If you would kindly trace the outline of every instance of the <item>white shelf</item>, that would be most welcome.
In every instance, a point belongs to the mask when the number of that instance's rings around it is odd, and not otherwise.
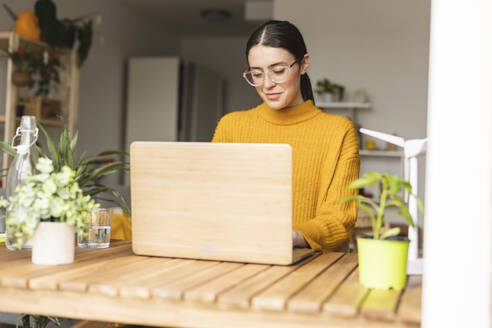
[[[364,156],[383,157],[396,157],[400,158],[404,155],[402,151],[394,151],[376,150],[372,150],[360,149],[359,152],[360,156]]]
[[[370,108],[372,104],[368,103],[348,102],[317,102],[316,105],[317,107],[327,109],[329,108],[334,109],[341,109],[348,108],[359,109]]]

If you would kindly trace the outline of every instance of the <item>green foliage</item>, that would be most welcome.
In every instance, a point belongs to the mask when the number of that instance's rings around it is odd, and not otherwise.
[[[38,0],[35,4],[35,13],[39,20],[39,26],[41,30],[41,40],[47,43],[54,48],[64,48],[73,49],[76,40],[78,40],[78,46],[77,50],[78,60],[78,66],[81,67],[87,57],[92,44],[92,38],[93,32],[91,19],[70,19],[66,18],[62,20],[57,19],[57,11],[56,4],[51,0]]]
[[[79,234],[83,232],[87,225],[86,219],[93,209],[99,206],[91,199],[91,195],[84,194],[79,185],[75,180],[75,171],[67,166],[63,166],[59,171],[55,171],[51,160],[41,156],[36,164],[36,173],[29,174],[24,183],[16,187],[16,193],[7,200],[0,196],[0,208],[7,208],[6,222],[8,238],[17,248],[21,249],[25,241],[32,239],[39,222],[64,222],[74,227],[75,232]]]
[[[345,91],[345,87],[341,85],[334,83],[333,83],[329,80],[325,78],[324,79],[318,80],[316,84],[315,92],[318,94],[330,93],[336,96],[338,100],[343,100]]]
[[[127,159],[128,153],[116,150],[110,150],[102,152],[94,156],[86,156],[83,154],[77,159],[75,154],[78,138],[78,133],[70,140],[68,128],[65,126],[61,134],[57,146],[42,124],[37,123],[46,139],[47,146],[48,150],[46,151],[38,145],[37,148],[40,156],[51,159],[55,172],[60,171],[62,167],[66,165],[76,172],[75,178],[85,195],[89,195],[96,200],[100,200],[109,201],[119,206],[131,216],[130,207],[120,192],[100,182],[101,178],[107,176],[123,171],[124,172],[129,172],[129,162],[125,160],[99,165],[98,164],[104,157],[111,156],[120,156]],[[5,152],[11,156],[15,156],[16,150],[12,149],[10,145],[4,142],[0,141],[0,151]],[[110,198],[104,198],[105,196]]]
[[[372,228],[375,239],[385,239],[399,234],[399,228],[395,228],[389,229],[383,232],[381,230],[383,222],[389,217],[385,215],[385,208],[389,206],[394,206],[398,209],[396,213],[404,217],[407,222],[410,226],[414,227],[414,221],[404,200],[399,196],[400,192],[406,190],[411,197],[415,197],[420,211],[423,213],[423,206],[421,201],[416,195],[412,194],[412,189],[411,185],[408,181],[404,180],[397,176],[386,173],[382,175],[377,172],[370,172],[363,175],[363,177],[352,182],[348,186],[349,189],[357,189],[371,186],[375,184],[381,184],[382,188],[378,204],[370,199],[360,195],[352,196],[345,198],[342,203],[354,201],[359,201],[359,207],[364,211],[368,213],[371,218]]]
[[[49,316],[31,315],[27,314],[23,314],[18,320],[17,325],[16,323],[16,328],[30,328],[31,326],[31,316],[32,318],[33,324],[33,328],[43,328],[47,327],[49,323],[53,323],[56,327],[60,327],[62,325],[61,324],[58,318]],[[19,322],[19,320],[22,324],[22,327]]]

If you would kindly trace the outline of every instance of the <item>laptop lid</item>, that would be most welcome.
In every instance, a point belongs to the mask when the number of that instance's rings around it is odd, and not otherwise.
[[[293,262],[292,233],[292,150],[288,144],[190,143],[186,142],[133,142],[130,149],[133,250],[135,254],[146,255],[272,264],[289,264]]]

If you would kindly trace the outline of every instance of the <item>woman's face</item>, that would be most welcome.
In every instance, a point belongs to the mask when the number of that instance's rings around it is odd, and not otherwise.
[[[278,83],[271,81],[270,69],[275,69],[275,65],[284,65],[288,66],[295,62],[296,58],[288,51],[282,48],[271,47],[260,45],[256,45],[249,50],[248,59],[250,69],[259,69],[266,73],[263,85],[255,87],[259,95],[266,103],[270,108],[279,110],[284,108],[298,105],[304,102],[302,96],[300,88],[300,76],[306,72],[309,66],[309,56],[307,53],[302,60],[292,66],[289,71],[285,81]]]

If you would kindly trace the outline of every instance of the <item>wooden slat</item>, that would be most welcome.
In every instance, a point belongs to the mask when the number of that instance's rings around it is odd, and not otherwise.
[[[292,311],[305,312],[318,312],[322,309],[322,304],[347,277],[354,269],[357,265],[357,254],[347,254],[331,266],[316,278],[308,285],[292,298],[288,301],[287,308]]]
[[[367,318],[371,320],[376,320],[393,321],[396,316],[396,310],[402,291],[396,290],[385,290],[371,289],[365,299],[362,303],[360,310],[362,315]]]
[[[106,277],[103,279],[112,279],[122,272],[126,272],[137,269],[143,265],[147,258],[131,255],[125,256],[98,263],[99,265],[91,267],[90,270],[85,270],[81,273],[77,274],[70,274],[70,278],[67,278],[68,276],[61,277],[59,284],[59,289],[62,290],[78,292],[88,292],[92,283],[97,283],[102,276]]]
[[[165,274],[172,274],[172,271],[179,272],[180,269],[188,263],[193,263],[188,260],[165,258],[148,257],[144,263],[137,269],[126,273],[120,272],[110,280],[106,279],[98,279],[98,282],[91,283],[90,292],[99,293],[109,296],[128,296],[126,295],[121,295],[121,289],[129,286],[130,285],[137,285],[141,283],[144,283],[150,279]]]
[[[262,293],[252,299],[252,304],[255,309],[281,310],[285,308],[286,303],[288,299],[311,281],[315,277],[340,258],[343,254],[334,252],[321,255],[308,264],[303,266],[275,284]]]
[[[352,317],[356,316],[360,305],[368,293],[368,289],[359,283],[358,268],[356,268],[344,282],[339,287],[329,299],[323,304],[323,311],[337,316]]]
[[[28,289],[0,288],[0,311],[29,313],[100,321],[119,322],[144,325],[148,326],[209,328],[214,327],[255,328],[323,328],[327,327],[348,328],[356,327],[373,328],[391,328],[406,327],[410,325],[399,322],[387,322],[369,321],[360,316],[349,320],[321,314],[309,314],[289,312],[247,310],[234,308],[224,310],[208,304],[164,301],[153,299],[129,299],[118,297],[107,297],[99,294],[87,293],[77,293],[58,291],[35,291]]]
[[[422,289],[422,276],[409,276],[409,277],[405,291],[403,293],[397,314],[400,319],[406,322],[415,323],[421,323],[421,311]]]
[[[155,297],[178,300],[182,298],[185,291],[189,289],[221,276],[231,271],[244,266],[244,264],[238,263],[224,262],[217,265],[178,280],[172,281],[152,289],[152,295]]]
[[[151,270],[158,269],[160,272],[162,267],[166,268],[166,266],[171,259],[169,258],[160,258],[142,257],[141,261],[135,263],[127,264],[107,270],[105,273],[91,278],[88,282],[88,291],[92,293],[100,293],[109,296],[114,297],[118,296],[118,290],[120,286],[124,285],[129,281],[131,281]]]
[[[239,284],[243,281],[256,275],[266,270],[271,267],[267,265],[247,264],[223,276],[218,277],[204,284],[191,289],[185,292],[184,299],[189,300],[213,303],[216,301],[218,294],[230,289]]]
[[[95,261],[94,263],[90,263],[84,266],[77,266],[44,276],[33,278],[29,280],[29,288],[37,290],[47,289],[52,290],[60,289],[84,292],[86,291],[86,284],[82,284],[81,286],[74,286],[71,288],[70,283],[80,277],[100,272],[104,273],[115,265],[122,263],[130,263],[136,260],[133,255],[125,255],[107,259],[104,261]]]
[[[121,245],[121,246],[90,252],[80,252],[75,258],[75,262],[71,264],[56,266],[50,266],[33,264],[30,258],[10,262],[10,266],[0,269],[0,276],[1,284],[7,287],[28,288],[30,279],[46,276],[52,274],[56,274],[63,271],[81,267],[89,264],[98,262],[105,258],[111,257],[120,254],[128,253],[130,250],[128,245]]]
[[[248,280],[217,296],[217,303],[222,306],[233,306],[245,308],[249,307],[253,297],[269,287],[274,283],[310,261],[320,254],[314,254],[311,259],[307,259],[300,263],[289,266],[273,266]]]
[[[129,281],[128,284],[119,288],[119,295],[128,298],[137,298],[146,299],[151,297],[153,288],[159,287],[163,284],[187,277],[188,276],[219,264],[219,262],[207,261],[185,260],[181,260],[182,264],[173,268],[168,271],[150,277],[145,280]]]

